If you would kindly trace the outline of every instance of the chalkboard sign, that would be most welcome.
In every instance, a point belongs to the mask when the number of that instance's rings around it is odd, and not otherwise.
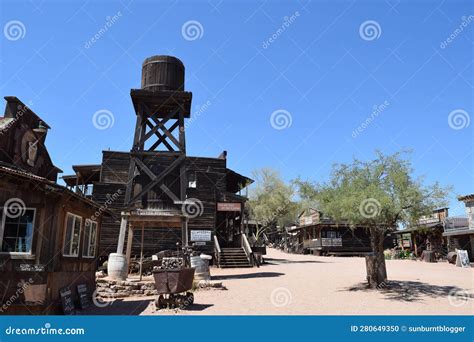
[[[470,268],[470,263],[468,254],[466,250],[457,250],[457,257],[456,266],[462,267],[465,268]]]
[[[87,284],[78,284],[77,286],[77,290],[79,298],[79,302],[81,309],[86,309],[91,306],[91,301]]]
[[[60,294],[62,305],[63,313],[66,315],[74,315],[75,313],[75,308],[74,303],[72,297],[72,293],[69,287],[65,287],[60,289]]]

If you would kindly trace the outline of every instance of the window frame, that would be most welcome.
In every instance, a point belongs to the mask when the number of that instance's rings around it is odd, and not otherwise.
[[[31,210],[33,211],[33,218],[32,222],[33,228],[31,239],[31,248],[29,252],[6,252],[2,251],[4,235],[6,218],[4,207],[2,207],[2,211],[0,221],[0,255],[11,255],[16,256],[14,255],[23,256],[33,256],[33,246],[34,238],[36,227],[37,209],[33,207],[28,207],[24,208],[26,214],[26,211]]]
[[[71,212],[67,212],[65,216],[63,233],[64,233],[63,239],[62,252],[62,256],[64,257],[73,258],[77,258],[80,256],[81,250],[81,239],[83,223],[83,217],[77,214],[75,214]],[[73,230],[76,222],[76,218],[80,218],[80,224],[78,240],[78,250],[77,255],[69,254],[65,254],[66,239],[67,233],[67,228],[68,230],[67,223],[69,215],[74,217],[73,226]],[[72,247],[72,243],[68,251],[70,252]],[[71,234],[71,242],[72,240],[73,234]]]
[[[84,228],[84,239],[82,249],[82,257],[85,258],[95,258],[97,251],[97,244],[98,240],[97,236],[98,228],[98,222],[90,219],[85,219]],[[87,236],[86,231],[86,230],[88,226],[88,222],[95,224],[95,233],[94,250],[94,254],[92,255],[86,255],[84,252],[84,247],[88,246],[87,247],[86,251],[88,252],[91,245],[90,243],[91,239],[91,233],[89,229],[88,235],[88,240],[90,241],[85,241],[85,237]],[[92,225],[88,228],[91,229]]]

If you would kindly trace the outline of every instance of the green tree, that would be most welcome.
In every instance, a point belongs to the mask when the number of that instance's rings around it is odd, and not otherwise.
[[[276,228],[277,225],[283,226],[294,223],[298,206],[292,199],[294,195],[294,187],[284,182],[279,174],[276,170],[269,168],[265,168],[253,171],[256,187],[251,192],[248,204],[251,217],[257,221],[257,229],[256,234],[257,243],[261,242],[262,234],[272,228]]]
[[[370,233],[371,245],[375,257],[369,257],[367,263],[367,277],[370,287],[374,288],[386,281],[386,268],[383,250],[383,243],[386,233],[399,227],[415,223],[421,216],[429,214],[436,208],[446,204],[446,199],[449,189],[441,187],[438,183],[428,186],[424,185],[422,178],[414,178],[412,165],[410,160],[406,158],[406,152],[399,152],[392,155],[385,155],[377,150],[375,159],[370,161],[353,160],[351,164],[338,164],[334,165],[329,181],[325,183],[319,184],[298,180],[296,182],[301,197],[305,200],[312,200],[318,202],[321,212],[338,222],[366,226]]]

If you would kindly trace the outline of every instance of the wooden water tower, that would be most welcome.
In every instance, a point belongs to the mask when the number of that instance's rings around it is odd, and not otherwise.
[[[130,163],[125,196],[125,210],[122,215],[117,252],[110,255],[109,262],[115,263],[111,270],[119,278],[124,278],[127,259],[123,254],[126,231],[128,226],[127,256],[129,257],[133,235],[133,226],[141,226],[143,240],[143,227],[148,223],[173,226],[179,220],[182,230],[182,244],[187,246],[187,217],[183,215],[181,208],[186,198],[186,169],[185,164],[186,152],[184,119],[190,117],[190,112],[192,93],[184,91],[185,67],[179,59],[169,56],[153,56],[145,60],[142,67],[142,76],[141,89],[131,89],[131,96],[136,115],[136,121],[133,144],[130,155]],[[122,268],[122,275],[118,276]]]

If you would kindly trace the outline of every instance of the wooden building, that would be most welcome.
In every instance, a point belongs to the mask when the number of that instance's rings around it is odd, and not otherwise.
[[[70,287],[72,300],[77,300],[76,285],[86,283],[91,294],[95,287],[95,274],[102,215],[100,205],[56,183],[58,173],[63,171],[54,166],[45,145],[45,140],[49,126],[16,97],[5,97],[7,102],[4,117],[0,118],[0,305],[0,313],[42,314],[59,312],[60,304],[60,289]]]
[[[292,251],[298,253],[309,253],[319,255],[359,255],[367,253],[371,251],[370,240],[368,231],[363,227],[352,227],[346,224],[338,224],[328,218],[325,218],[322,213],[315,209],[310,208],[302,212],[298,217],[299,225],[288,229],[287,239]]]
[[[238,235],[242,232],[242,217],[241,212],[246,198],[237,193],[252,180],[226,168],[226,153],[216,158],[192,157],[186,156],[186,167],[190,180],[186,190],[187,198],[196,199],[193,206],[182,209],[182,205],[177,208],[176,215],[181,216],[185,214],[189,215],[188,225],[189,229],[189,243],[197,251],[214,254],[214,235],[218,238],[219,244],[223,248],[239,245]],[[89,177],[82,173],[83,167],[79,166],[72,167],[78,172],[77,176],[67,176],[63,178],[72,191],[81,193],[82,189],[87,188],[93,201],[108,207],[115,215],[103,218],[100,248],[101,260],[106,260],[109,254],[116,250],[120,227],[120,213],[127,209],[124,203],[124,199],[130,160],[130,152],[108,151],[103,151],[103,160],[101,165],[88,165],[86,170],[95,169],[95,173]],[[144,255],[149,256],[163,250],[177,250],[176,242],[182,243],[180,220],[165,226],[155,226],[145,227]],[[141,249],[141,230],[137,230],[134,234],[134,242],[132,246],[132,256],[139,257]],[[165,194],[161,194],[162,201],[156,200],[148,204],[148,209],[171,207],[172,204],[166,201]],[[175,181],[171,176],[166,184],[171,188]],[[156,165],[165,164],[166,160],[155,159]]]
[[[251,261],[251,251],[243,231],[243,216],[246,197],[238,194],[253,181],[227,167],[227,155],[225,151],[215,158],[187,156],[186,151],[185,122],[190,116],[192,93],[184,90],[184,64],[176,58],[169,56],[153,56],[144,61],[142,71],[142,88],[130,90],[136,116],[136,123],[133,146],[129,152],[104,151],[101,165],[75,166],[76,175],[63,177],[68,186],[79,192],[90,188],[92,199],[105,205],[115,213],[114,217],[104,219],[100,253],[103,260],[111,257],[123,259],[124,254],[127,262],[134,257],[150,256],[164,250],[178,250],[189,245],[196,252],[203,252],[215,255],[215,260],[222,265],[229,264],[239,265],[238,259],[248,266]],[[115,277],[124,277],[123,272]]]
[[[465,204],[467,219],[463,217],[456,217],[445,219],[443,236],[447,238],[448,251],[455,251],[456,249],[467,250],[470,261],[474,261],[474,194],[467,195],[458,197],[458,200],[464,202]]]
[[[447,241],[445,237],[443,237],[444,223],[449,214],[449,208],[440,208],[433,211],[431,215],[424,216],[419,219],[416,225],[414,225],[405,229],[398,230],[393,233],[397,238],[397,246],[404,250],[409,250],[417,257],[421,257],[424,250],[425,251],[433,251],[437,259],[446,257],[447,253]]]

